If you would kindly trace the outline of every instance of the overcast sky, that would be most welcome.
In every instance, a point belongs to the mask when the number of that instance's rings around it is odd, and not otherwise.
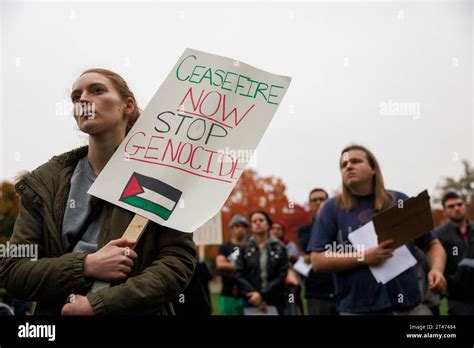
[[[286,184],[289,198],[299,203],[305,202],[310,189],[318,185],[332,192],[339,188],[338,156],[343,147],[352,143],[360,143],[369,147],[380,160],[387,187],[413,196],[427,187],[431,194],[444,176],[459,176],[462,171],[461,159],[473,160],[474,119],[473,114],[473,5],[471,1],[421,2],[223,2],[164,2],[108,1],[99,3],[51,2],[2,2],[1,104],[0,179],[10,179],[20,170],[33,169],[55,155],[86,143],[87,139],[77,128],[69,110],[69,96],[71,85],[84,69],[101,66],[115,71],[124,77],[144,108],[186,47],[234,58],[275,74],[293,76],[291,87],[257,149],[256,168],[260,174],[281,177]]]

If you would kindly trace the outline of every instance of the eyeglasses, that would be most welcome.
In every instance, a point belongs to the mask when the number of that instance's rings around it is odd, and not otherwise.
[[[446,206],[446,208],[451,209],[453,209],[455,207],[460,207],[464,205],[464,203],[463,202],[459,202],[461,203],[451,204]]]

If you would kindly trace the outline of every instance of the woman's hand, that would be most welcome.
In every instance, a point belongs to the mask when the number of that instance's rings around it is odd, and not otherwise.
[[[68,304],[67,302],[63,307],[60,315],[95,315],[95,314],[91,306],[89,301],[86,296],[71,294],[68,299]]]
[[[136,252],[129,248],[134,246],[135,242],[121,238],[111,241],[96,252],[86,256],[84,264],[84,276],[107,282],[110,282],[125,279],[132,268],[137,257]]]

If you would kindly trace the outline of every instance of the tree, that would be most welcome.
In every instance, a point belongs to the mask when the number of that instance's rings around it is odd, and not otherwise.
[[[0,242],[4,242],[9,239],[12,233],[15,222],[19,212],[19,198],[15,191],[14,185],[11,182],[3,181],[0,187]]]
[[[308,208],[297,204],[288,199],[286,192],[286,187],[282,179],[273,176],[265,177],[259,176],[255,170],[250,169],[244,171],[223,207],[221,211],[222,221],[224,233],[223,240],[227,242],[230,238],[229,231],[227,227],[232,216],[237,213],[243,215],[249,219],[249,215],[252,211],[261,210],[268,212],[273,220],[279,220],[283,222],[286,228],[285,233],[286,240],[297,241],[296,233],[298,228],[303,225],[311,222],[311,215]],[[211,257],[215,255],[216,247],[210,247],[207,255]]]

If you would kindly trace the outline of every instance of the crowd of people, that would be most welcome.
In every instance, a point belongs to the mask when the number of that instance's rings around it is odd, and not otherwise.
[[[1,257],[0,262],[1,313],[32,314],[23,301],[36,302],[35,314],[72,315],[123,314],[186,315],[211,314],[208,281],[212,276],[205,262],[199,261],[192,235],[151,222],[147,226],[140,240],[128,240],[121,237],[134,217],[133,213],[105,201],[99,202],[86,193],[141,114],[134,95],[121,75],[105,69],[89,69],[82,73],[72,86],[71,100],[74,104],[74,118],[80,130],[89,135],[89,144],[54,157],[30,173],[25,173],[18,178],[15,187],[21,198],[19,212],[9,243],[20,245],[37,245],[39,258]],[[442,201],[449,223],[406,244],[410,252],[417,257],[418,263],[384,284],[376,281],[369,268],[385,262],[395,254],[390,239],[364,251],[362,258],[332,251],[328,246],[338,245],[351,246],[348,235],[370,221],[373,215],[408,197],[404,193],[385,189],[382,173],[374,155],[363,146],[351,146],[342,150],[339,160],[343,191],[332,198],[320,187],[309,192],[309,204],[313,217],[312,223],[301,227],[298,232],[298,245],[285,239],[285,221],[274,221],[266,211],[253,211],[246,217],[237,214],[230,221],[231,240],[219,248],[216,266],[222,277],[220,312],[226,315],[275,314],[284,315],[439,314],[440,296],[447,296],[450,315],[474,315],[474,224],[468,220],[465,201],[454,192],[446,192]],[[93,116],[82,105],[94,105]],[[297,265],[306,265],[307,272],[301,272]]]
[[[297,233],[298,245],[285,239],[285,224],[281,221],[274,221],[266,211],[252,211],[248,218],[237,214],[229,221],[230,237],[228,242],[220,246],[216,260],[216,267],[222,278],[222,289],[219,302],[221,315],[259,314],[306,315],[439,315],[440,297],[447,297],[449,315],[474,315],[474,223],[468,220],[466,204],[456,192],[446,192],[441,200],[448,222],[406,244],[407,248],[416,258],[418,263],[384,284],[376,281],[368,267],[381,265],[395,254],[390,240],[363,251],[363,258],[358,257],[353,253],[344,254],[332,252],[330,247],[341,244],[350,245],[348,235],[370,221],[374,214],[390,207],[407,198],[406,194],[385,189],[382,173],[376,158],[366,147],[354,145],[342,150],[339,163],[342,182],[342,192],[331,198],[323,188],[315,188],[309,194],[309,205],[313,218],[311,223],[300,227]],[[303,275],[296,272],[294,265],[300,257],[312,269]],[[303,308],[302,293],[307,301]]]

